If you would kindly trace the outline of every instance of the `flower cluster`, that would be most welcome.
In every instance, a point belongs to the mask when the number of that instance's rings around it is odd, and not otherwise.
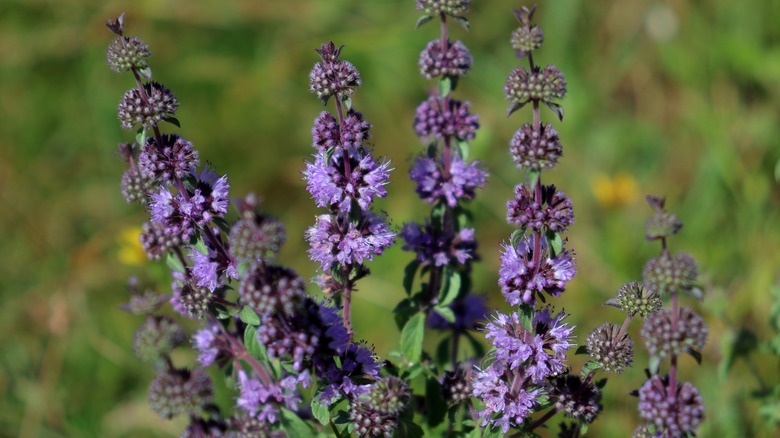
[[[485,328],[486,336],[496,348],[493,362],[476,373],[473,394],[482,399],[485,409],[479,412],[483,425],[491,423],[506,433],[510,428],[520,425],[539,403],[538,397],[546,392],[544,385],[546,379],[565,371],[565,353],[573,344],[572,327],[563,321],[567,314],[560,312],[553,315],[548,307],[535,313],[530,330],[523,326],[517,313],[506,315],[499,312]],[[523,382],[523,385],[513,385],[513,382]]]

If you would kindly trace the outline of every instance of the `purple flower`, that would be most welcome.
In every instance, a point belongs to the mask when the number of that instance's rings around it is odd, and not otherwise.
[[[432,263],[436,266],[445,266],[449,264],[464,264],[468,261],[477,258],[476,251],[477,246],[473,228],[465,228],[459,231],[453,236],[448,236],[434,230],[430,223],[426,222],[422,227],[415,223],[408,223],[404,225],[400,234],[406,242],[402,249],[409,251],[416,251],[418,261],[428,264]]]
[[[297,392],[298,384],[307,387],[310,381],[310,376],[307,371],[297,376],[289,375],[285,377],[280,381],[267,386],[257,379],[249,378],[243,370],[239,370],[238,374],[239,380],[239,389],[240,393],[237,402],[238,407],[262,422],[275,423],[279,418],[279,407],[284,407],[290,410],[296,410],[301,399]]]
[[[312,260],[318,262],[323,270],[329,270],[336,262],[343,265],[354,264],[361,264],[366,260],[373,260],[373,256],[382,254],[385,248],[393,244],[395,240],[395,235],[389,228],[382,217],[371,213],[366,213],[357,224],[350,221],[346,225],[346,229],[342,229],[336,216],[324,214],[317,217],[314,226],[308,229],[306,233],[306,239],[311,247],[308,252]]]
[[[378,163],[368,154],[362,156],[337,152],[331,156],[326,152],[319,152],[314,163],[307,163],[304,173],[307,183],[307,189],[312,195],[318,207],[331,207],[341,211],[350,212],[354,200],[364,212],[376,198],[384,198],[387,193],[384,187],[389,181],[389,162]]]
[[[352,399],[366,391],[369,387],[354,383],[353,378],[379,378],[380,365],[376,363],[372,350],[363,345],[351,343],[343,354],[339,356],[341,366],[337,365],[332,356],[322,357],[315,363],[315,371],[319,377],[329,384],[320,392],[320,401],[324,404],[330,404],[340,393],[344,393]]]
[[[163,183],[173,184],[175,178],[181,179],[192,173],[199,163],[198,152],[193,148],[192,143],[175,134],[163,134],[161,138],[162,144],[158,145],[154,137],[148,138],[138,158],[138,164],[141,171],[147,177]]]
[[[694,433],[704,417],[704,408],[703,399],[697,388],[687,382],[677,384],[677,388],[670,395],[669,386],[669,376],[660,377],[659,375],[654,375],[639,389],[639,409],[641,417],[647,420],[663,430],[670,436],[682,436],[686,433]]]
[[[459,199],[470,200],[474,198],[476,189],[484,187],[487,173],[481,169],[478,161],[467,163],[457,156],[453,156],[451,163],[446,176],[441,163],[427,156],[420,156],[410,170],[410,178],[417,182],[416,191],[421,198],[431,204],[443,197],[451,208],[458,204]]]
[[[533,235],[519,242],[516,248],[509,244],[502,245],[504,249],[501,256],[501,266],[499,272],[500,277],[498,282],[507,301],[513,306],[521,304],[535,304],[535,293],[545,292],[553,296],[558,296],[564,291],[566,283],[575,275],[574,261],[570,251],[565,251],[553,258],[549,258],[546,242],[542,241],[540,259],[540,267],[537,273],[534,268],[533,245]]]
[[[511,427],[520,425],[531,412],[536,404],[536,398],[542,390],[522,387],[514,391],[510,390],[514,375],[503,362],[497,361],[483,370],[477,370],[473,385],[473,395],[482,399],[485,409],[477,413],[482,420],[481,425],[486,426],[492,421],[494,426],[499,426],[505,435]]]
[[[541,204],[535,201],[534,196],[522,183],[515,187],[515,197],[507,202],[507,222],[523,228],[528,228],[534,231],[540,231],[544,228],[556,232],[561,232],[574,222],[574,215],[571,202],[562,191],[557,191],[555,185],[541,186]]]
[[[359,73],[355,67],[348,61],[341,61],[338,59],[343,46],[337,48],[331,41],[329,44],[324,44],[317,50],[323,61],[316,63],[310,73],[310,91],[316,94],[319,98],[323,100],[335,95],[339,97],[350,96],[356,87],[360,86],[361,80]]]
[[[237,271],[234,258],[227,260],[216,251],[210,248],[208,250],[209,254],[203,254],[193,248],[189,254],[189,258],[193,263],[191,268],[191,272],[197,286],[207,288],[212,292],[219,286],[226,283],[225,279],[228,277],[233,278],[238,278]]]
[[[425,139],[430,138],[443,139],[447,137],[454,137],[460,140],[468,141],[474,139],[476,131],[479,127],[478,116],[469,113],[470,103],[437,96],[430,96],[427,100],[418,106],[414,121],[414,128],[418,136]]]
[[[313,145],[319,152],[324,152],[331,148],[342,148],[349,151],[353,151],[362,146],[363,142],[370,137],[369,131],[371,127],[370,123],[364,120],[362,114],[350,108],[341,125],[331,113],[324,111],[316,118],[312,129]]]
[[[229,185],[226,176],[217,178],[215,174],[209,170],[205,170],[199,174],[195,174],[195,188],[186,194],[180,193],[174,195],[166,188],[161,188],[159,192],[151,193],[150,207],[152,220],[161,224],[165,227],[167,233],[180,236],[183,241],[189,240],[197,227],[202,228],[215,217],[221,217],[226,214],[229,201],[228,196]]]
[[[198,360],[203,368],[207,367],[215,361],[220,352],[218,344],[220,332],[219,328],[214,324],[209,324],[208,326],[196,331],[192,337],[192,341],[193,347],[198,351]]]
[[[150,129],[157,126],[158,122],[167,117],[174,115],[179,105],[173,93],[162,85],[156,82],[150,82],[143,85],[144,97],[136,86],[125,93],[118,106],[118,117],[123,128],[128,130],[133,128],[136,125],[141,125],[146,129]]]
[[[468,73],[472,64],[472,57],[467,47],[460,41],[453,42],[447,41],[446,48],[446,52],[442,52],[442,41],[438,39],[428,43],[426,47],[420,54],[418,65],[421,73],[425,78],[430,79],[440,75],[447,77],[461,77]]]

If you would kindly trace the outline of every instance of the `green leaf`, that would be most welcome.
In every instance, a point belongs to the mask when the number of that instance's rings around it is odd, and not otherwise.
[[[181,261],[177,256],[172,253],[168,253],[166,257],[166,265],[173,271],[183,273],[185,272],[185,268]]]
[[[704,296],[702,288],[698,286],[694,286],[692,287],[685,287],[681,289],[683,293],[701,302],[702,301]]]
[[[539,171],[530,171],[528,174],[528,183],[529,191],[533,192],[536,190],[536,186],[540,183],[540,178],[541,172]]]
[[[515,101],[511,103],[506,112],[506,116],[508,117],[513,113],[525,106],[528,102],[524,102],[522,103]]]
[[[283,430],[287,432],[288,436],[301,437],[311,436],[312,432],[311,428],[293,412],[285,408],[281,408],[281,421]]]
[[[469,342],[477,357],[481,357],[485,356],[485,349],[482,343],[477,340],[469,331],[462,332],[466,338]]]
[[[249,325],[256,326],[260,325],[261,320],[259,316],[248,306],[244,306],[240,313],[240,319],[245,323]]]
[[[346,96],[344,96],[341,100],[344,106],[345,112],[347,112],[351,109],[352,105],[352,102],[350,97]]]
[[[457,149],[461,159],[465,161],[466,160],[468,159],[470,152],[470,147],[468,142],[461,140],[460,139],[457,143]]]
[[[581,378],[586,379],[588,375],[589,375],[599,369],[602,368],[602,364],[593,360],[588,360],[583,366],[581,372]]]
[[[449,94],[452,90],[452,81],[449,77],[445,76],[446,77],[442,77],[439,81],[439,92],[441,97],[445,97],[449,95]]]
[[[257,328],[251,325],[248,325],[245,330],[244,335],[244,344],[249,354],[262,363],[267,363],[268,361],[267,353],[265,347],[257,340]]]
[[[436,360],[437,364],[441,365],[448,364],[449,360],[451,340],[452,338],[448,336],[441,341],[437,347],[436,352]]]
[[[548,246],[550,249],[552,259],[562,253],[563,249],[563,241],[561,237],[560,233],[557,233],[548,231],[547,236]]]
[[[661,362],[661,358],[658,356],[652,356],[649,358],[648,365],[648,370],[649,370],[651,374],[658,374],[659,367]]]
[[[412,288],[417,271],[421,263],[420,261],[415,259],[406,266],[404,270],[403,282],[403,286],[407,294],[407,295],[411,295]]]
[[[180,122],[177,118],[170,116],[166,117],[165,116],[162,120],[164,121],[172,124],[179,128],[181,128],[181,126]]]
[[[444,270],[445,280],[445,284],[441,291],[437,307],[445,307],[455,300],[459,295],[461,288],[461,276],[460,272],[449,267]]]
[[[446,206],[443,202],[439,201],[434,205],[431,211],[431,216],[433,228],[437,230],[442,230],[444,227],[444,217],[446,210]]]
[[[589,427],[588,423],[584,422],[581,422],[579,432],[580,430],[580,435],[583,436],[587,434]]]
[[[312,415],[323,425],[328,425],[330,422],[330,415],[329,406],[321,404],[318,400],[318,397],[314,396],[311,402],[311,407]]]
[[[136,144],[142,147],[146,144],[146,132],[143,128],[139,128],[141,129],[138,129],[135,137]]]
[[[393,311],[396,324],[399,330],[406,325],[407,322],[412,315],[417,312],[417,307],[414,302],[411,298],[406,298],[399,302],[399,303]]]
[[[145,67],[137,70],[142,79],[149,81],[152,79],[152,72],[151,67],[147,66]]]
[[[702,359],[702,355],[699,351],[688,348],[686,351],[691,357],[693,357],[697,364],[701,365]]]
[[[455,317],[454,313],[451,308],[447,307],[442,307],[437,305],[432,309],[447,321],[451,323],[455,323]]]
[[[512,247],[516,249],[517,248],[519,243],[525,236],[525,229],[515,229],[510,236],[510,243]]]
[[[208,255],[209,251],[203,239],[202,235],[198,235],[196,242],[192,245],[195,250],[201,254],[206,255]]]
[[[532,327],[534,315],[535,315],[534,308],[530,305],[524,304],[526,305],[521,305],[518,309],[518,313],[520,325],[527,331],[532,332]]]
[[[253,265],[251,261],[248,260],[244,260],[240,262],[239,263],[236,270],[239,279],[243,278],[246,273]]]
[[[560,121],[562,122],[564,117],[564,110],[562,106],[558,104],[550,102],[542,102],[551,109],[559,120]]]
[[[469,31],[470,25],[468,20],[464,17],[453,15],[452,14],[452,18],[465,29]]]
[[[447,405],[442,395],[442,388],[439,382],[435,378],[427,377],[425,384],[425,396],[427,413],[426,418],[427,418],[429,427],[435,427],[443,422],[447,412]]]
[[[579,345],[575,353],[575,355],[580,355],[589,354],[588,350],[586,345]]]
[[[422,344],[424,336],[425,316],[423,313],[417,313],[408,320],[401,333],[401,341],[400,339],[401,350],[405,357],[412,362],[419,362],[422,351]]]
[[[417,21],[415,27],[415,29],[418,29],[419,27],[433,19],[433,16],[427,15],[423,15],[425,16],[421,16]]]
[[[776,183],[780,183],[780,160],[779,158],[775,165],[774,172],[774,176]]]

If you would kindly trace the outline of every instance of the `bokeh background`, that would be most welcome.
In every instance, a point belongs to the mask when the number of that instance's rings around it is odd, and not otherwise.
[[[281,259],[309,278],[316,268],[306,257],[302,234],[317,212],[301,181],[302,164],[311,154],[310,126],[322,106],[308,90],[308,72],[318,57],[312,49],[329,40],[346,45],[343,55],[360,69],[364,83],[352,101],[372,124],[375,152],[394,161],[390,196],[379,204],[397,225],[422,218],[429,207],[417,199],[406,175],[411,157],[423,150],[410,125],[414,110],[432,84],[419,76],[416,56],[425,43],[439,35],[435,24],[414,31],[414,2],[382,0],[102,1],[3,0],[0,4],[0,205],[0,436],[41,437],[100,437],[178,436],[184,425],[158,419],[146,406],[146,390],[154,372],[134,357],[130,347],[134,329],[142,320],[117,309],[128,298],[123,284],[132,273],[166,291],[165,267],[144,262],[133,242],[146,213],[137,205],[126,205],[119,194],[119,179],[124,169],[115,145],[133,137],[120,129],[114,110],[132,79],[109,71],[103,55],[112,37],[102,23],[125,10],[130,35],[139,36],[151,46],[154,77],[178,94],[182,132],[220,172],[229,174],[234,197],[253,191],[264,198],[263,209],[287,223],[289,240]],[[643,222],[650,212],[643,199],[645,193],[664,194],[685,225],[670,247],[692,253],[700,263],[707,299],[693,304],[707,319],[711,332],[701,367],[688,357],[682,360],[682,374],[702,389],[708,417],[700,436],[774,436],[777,431],[765,425],[751,394],[763,385],[778,385],[778,357],[759,352],[750,363],[738,360],[727,374],[723,363],[737,334],[746,327],[763,340],[771,338],[769,289],[777,280],[780,255],[778,160],[780,153],[780,1],[682,0],[558,0],[542,1],[537,16],[546,40],[536,62],[558,64],[569,83],[564,124],[557,123],[566,152],[557,169],[543,176],[573,198],[577,219],[567,236],[578,255],[579,272],[566,295],[552,302],[572,314],[580,340],[602,322],[623,320],[618,311],[601,306],[623,282],[640,278],[643,261],[657,253],[658,246],[644,241]],[[462,81],[455,96],[471,100],[483,124],[471,151],[491,172],[489,183],[473,203],[483,262],[476,267],[476,285],[497,307],[503,301],[497,287],[498,245],[512,230],[504,221],[504,203],[523,176],[507,158],[508,139],[531,112],[523,110],[506,119],[502,88],[508,72],[517,65],[507,40],[515,24],[510,9],[530,2],[474,0],[470,33],[451,25],[451,33],[471,47],[475,69]],[[410,255],[395,247],[372,265],[374,273],[355,296],[356,332],[384,355],[398,346],[391,310],[404,295],[399,279]],[[626,437],[638,422],[635,399],[627,394],[641,384],[646,356],[639,352],[636,368],[610,380],[605,392],[606,413],[592,426],[593,436]],[[175,360],[187,364],[193,356],[182,350]],[[631,331],[639,344],[637,323]]]

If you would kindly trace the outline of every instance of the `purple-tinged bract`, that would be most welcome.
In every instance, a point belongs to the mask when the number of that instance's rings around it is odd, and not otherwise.
[[[149,129],[155,127],[163,119],[174,115],[179,104],[172,92],[157,82],[151,82],[143,85],[145,99],[141,94],[138,88],[133,88],[127,91],[124,95],[118,106],[118,117],[124,129],[131,129],[136,125],[141,125],[145,129]]]
[[[442,45],[441,40],[435,40],[428,43],[426,47],[421,53],[418,62],[421,74],[428,79],[440,76],[455,78],[465,76],[470,69],[472,64],[472,57],[467,47],[460,40],[453,43],[448,40],[446,46],[446,52],[442,52]]]
[[[316,94],[319,98],[324,100],[332,96],[337,96],[341,98],[350,96],[356,87],[360,86],[361,80],[358,70],[349,61],[342,61],[338,59],[342,47],[336,48],[332,42],[328,44],[323,44],[321,48],[317,50],[323,61],[316,63],[310,73],[310,91]]]
[[[414,129],[418,136],[424,139],[443,139],[447,137],[454,138],[458,140],[469,141],[474,139],[479,125],[477,115],[469,114],[470,103],[437,96],[430,96],[427,100],[418,106],[414,120]]]
[[[199,154],[193,147],[191,142],[175,134],[162,134],[161,139],[163,144],[159,145],[154,137],[149,137],[144,145],[138,158],[138,164],[141,171],[145,176],[161,183],[173,184],[175,179],[181,179],[192,173],[199,164]]]
[[[536,171],[553,168],[562,154],[563,149],[559,139],[558,133],[552,125],[542,123],[539,131],[534,130],[531,125],[526,123],[521,126],[516,132],[510,142],[510,155],[517,166],[521,168],[525,168],[531,171]]]
[[[538,271],[534,267],[533,245],[531,236],[518,242],[517,248],[509,244],[504,244],[501,259],[501,266],[499,272],[499,284],[506,299],[513,306],[523,304],[534,304],[536,299],[535,294],[545,292],[553,296],[558,296],[564,291],[566,284],[575,274],[574,260],[571,256],[570,251],[564,251],[553,258],[549,257],[546,243],[542,242],[541,248],[542,252],[539,256],[540,264]]]
[[[556,232],[563,232],[573,223],[574,215],[571,201],[563,192],[557,191],[554,185],[541,186],[541,204],[535,201],[533,194],[521,183],[515,188],[515,197],[507,202],[507,221],[511,224],[538,232],[544,229]]]
[[[468,163],[457,156],[453,156],[449,170],[446,176],[441,163],[434,159],[426,156],[421,156],[415,162],[410,170],[410,178],[417,183],[416,190],[420,198],[431,204],[443,198],[449,207],[455,207],[462,200],[470,200],[474,198],[476,189],[484,187],[487,175],[485,171],[481,169],[480,162],[475,161]]]
[[[694,433],[704,417],[704,408],[703,399],[698,390],[688,382],[678,383],[676,390],[670,394],[669,389],[669,375],[662,377],[654,375],[639,389],[639,410],[641,417],[647,420],[666,433],[662,436],[682,436],[686,433]]]

